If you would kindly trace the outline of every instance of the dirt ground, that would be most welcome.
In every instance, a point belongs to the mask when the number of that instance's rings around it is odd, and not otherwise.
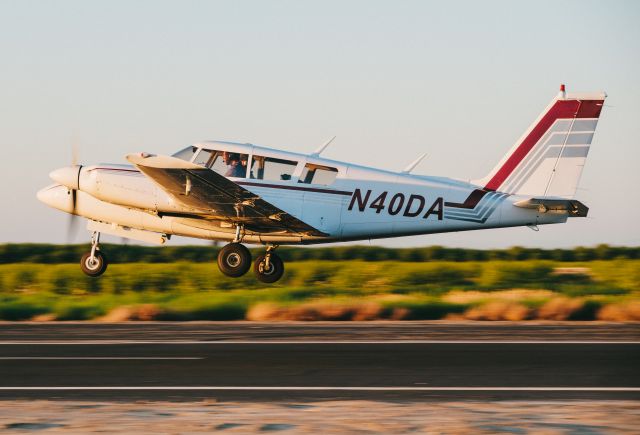
[[[581,401],[561,400],[528,402],[524,401],[471,401],[429,402],[338,401],[257,403],[204,401],[192,402],[103,402],[24,400],[0,402],[0,430],[4,433],[125,433],[148,434],[228,433],[339,434],[401,433],[456,434],[466,433],[483,434],[507,433],[516,434],[586,434],[637,433],[640,426],[640,401]]]

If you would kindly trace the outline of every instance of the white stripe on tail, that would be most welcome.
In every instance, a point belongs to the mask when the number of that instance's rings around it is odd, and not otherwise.
[[[486,178],[473,182],[482,186],[489,190],[500,191],[505,193],[530,196],[572,198],[575,194],[606,94],[602,93],[578,94],[565,94],[563,84],[560,92],[538,118]]]

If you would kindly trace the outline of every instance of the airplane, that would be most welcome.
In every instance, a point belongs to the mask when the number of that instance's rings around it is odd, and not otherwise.
[[[265,283],[277,282],[284,274],[284,263],[275,251],[279,245],[316,244],[509,227],[527,226],[537,231],[539,225],[565,223],[569,217],[586,217],[589,209],[574,197],[606,95],[602,92],[588,93],[567,93],[562,84],[559,93],[486,177],[470,181],[411,173],[424,155],[399,172],[362,166],[320,157],[330,140],[310,154],[295,153],[246,143],[206,141],[190,145],[170,156],[145,153],[128,154],[125,159],[131,164],[72,165],[54,170],[49,176],[56,183],[37,192],[38,199],[53,208],[88,219],[87,227],[92,233],[90,251],[81,257],[81,270],[93,278],[105,272],[108,262],[99,245],[101,233],[162,245],[173,235],[228,242],[219,252],[217,262],[220,271],[228,277],[241,277],[251,268],[251,253],[242,243],[265,245],[265,252],[256,258],[253,269],[257,279]]]

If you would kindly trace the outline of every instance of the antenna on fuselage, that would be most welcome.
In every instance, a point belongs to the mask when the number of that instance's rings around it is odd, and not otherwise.
[[[336,137],[337,136],[334,136],[328,140],[323,144],[319,147],[311,154],[310,155],[314,157],[318,157],[332,142]]]
[[[410,164],[400,173],[404,174],[409,174],[422,160],[426,157],[427,153],[424,153],[421,155],[414,161]]]

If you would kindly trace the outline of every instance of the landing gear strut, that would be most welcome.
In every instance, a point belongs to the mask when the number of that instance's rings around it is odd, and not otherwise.
[[[101,275],[106,271],[108,264],[107,258],[104,255],[100,250],[99,245],[100,232],[94,232],[91,241],[91,250],[82,256],[80,263],[82,271],[87,275],[93,277],[97,277]]]
[[[220,270],[224,275],[231,277],[239,277],[247,273],[251,266],[251,262],[252,260],[250,251],[245,246],[241,244],[244,234],[244,228],[241,224],[236,227],[236,233],[233,242],[223,247],[218,254],[217,262]]]
[[[268,245],[265,254],[258,256],[254,264],[254,273],[259,281],[266,283],[273,283],[279,280],[282,276],[284,272],[284,264],[280,257],[272,251],[278,246]]]

